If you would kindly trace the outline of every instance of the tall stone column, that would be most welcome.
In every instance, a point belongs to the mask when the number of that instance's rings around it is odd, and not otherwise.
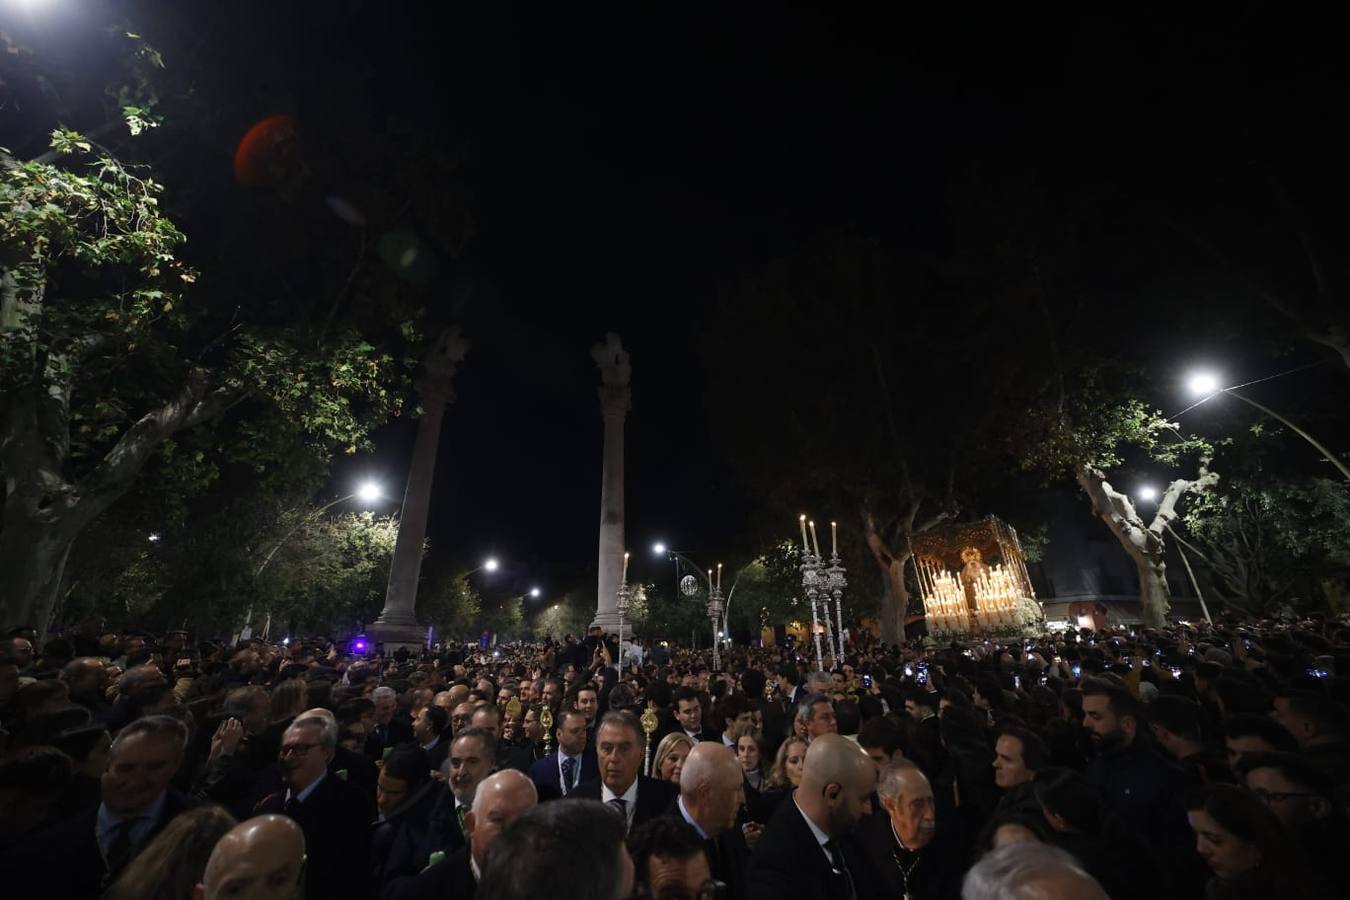
[[[616,593],[621,581],[625,548],[624,531],[624,429],[626,414],[631,408],[631,370],[628,353],[624,351],[617,335],[608,333],[605,342],[592,347],[592,356],[600,370],[602,381],[599,391],[604,427],[604,438],[598,560],[597,613],[592,624],[602,627],[607,633],[617,631],[619,618],[616,606]]]
[[[422,409],[400,518],[397,538],[383,612],[369,630],[369,636],[390,650],[403,646],[421,646],[424,642],[425,630],[417,624],[415,610],[430,499],[444,408],[455,399],[452,384],[456,368],[468,352],[469,344],[460,334],[458,325],[442,333],[423,364],[423,373],[416,384]]]

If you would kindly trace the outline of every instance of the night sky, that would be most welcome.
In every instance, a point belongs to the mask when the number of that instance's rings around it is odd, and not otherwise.
[[[1215,184],[1242,174],[1249,153],[1268,160],[1314,164],[1338,154],[1336,113],[1320,105],[1334,55],[1317,52],[1335,29],[1268,5],[1209,4],[1088,11],[1066,4],[908,10],[886,17],[741,4],[715,6],[502,4],[411,12],[371,3],[337,26],[348,52],[378,54],[379,86],[393,110],[470,147],[469,183],[478,233],[467,253],[441,274],[439,320],[462,322],[474,346],[455,383],[459,399],[446,416],[431,521],[429,571],[472,565],[491,551],[508,563],[508,581],[562,590],[594,579],[602,429],[590,346],[610,330],[620,333],[633,361],[633,408],[627,428],[627,541],[643,554],[658,536],[709,561],[749,553],[745,518],[755,504],[737,485],[710,421],[719,393],[702,366],[706,334],[719,329],[718,287],[824,229],[845,226],[940,252],[950,239],[944,199],[972,174],[1049,170],[1062,182],[1137,184],[1202,203]],[[378,431],[375,457],[338,463],[333,492],[365,473],[401,484],[414,426],[406,420]],[[1140,354],[1162,359],[1180,346],[1162,330],[1138,344]],[[1257,354],[1241,363],[1263,373],[1281,367]],[[1241,340],[1219,340],[1199,352],[1230,353]]]

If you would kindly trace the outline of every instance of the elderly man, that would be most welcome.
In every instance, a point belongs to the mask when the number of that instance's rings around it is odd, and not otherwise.
[[[701,742],[691,750],[683,765],[680,777],[680,793],[674,813],[696,830],[702,840],[714,879],[724,882],[728,888],[727,896],[736,900],[747,896],[745,873],[750,853],[743,834],[736,824],[738,814],[745,801],[743,772],[734,753],[726,746],[710,742]]]
[[[495,769],[497,742],[491,734],[481,729],[469,727],[457,735],[451,743],[449,754],[442,768],[448,789],[440,794],[432,819],[442,850],[449,852],[463,847],[467,841],[466,817],[471,809],[477,786]]]
[[[579,798],[601,800],[623,817],[626,831],[666,812],[675,799],[676,788],[668,782],[656,780],[640,774],[645,746],[639,721],[631,712],[610,712],[603,717],[597,730],[597,755],[600,775],[598,779],[579,785],[569,796]]]
[[[868,798],[876,784],[876,766],[856,744],[836,734],[821,734],[808,748],[798,789],[789,800],[783,801],[766,827],[752,857],[748,873],[749,896],[755,900],[778,900],[784,896],[800,900],[855,900],[860,896],[853,872],[862,861],[854,847],[844,839],[854,831],[860,820],[871,812]]]
[[[828,695],[820,693],[810,695],[799,704],[797,714],[798,732],[809,742],[824,734],[838,734],[838,724],[833,705]]]
[[[305,859],[304,833],[293,820],[281,815],[264,815],[249,819],[230,830],[218,841],[209,858],[201,881],[194,889],[194,900],[231,900],[238,897],[247,897],[251,900],[289,900],[299,894],[299,882]]]
[[[496,841],[494,852],[489,855],[476,895],[481,900],[512,900],[547,897],[553,900],[620,900],[633,894],[634,866],[625,845],[622,819],[604,813],[604,807],[594,801],[568,798],[540,805],[523,813]]]
[[[184,724],[168,716],[147,716],[125,726],[112,743],[109,766],[100,779],[101,804],[27,837],[0,858],[0,875],[9,896],[89,897],[98,896],[176,815],[199,804],[168,786],[181,765],[188,736]]]
[[[1109,900],[1108,896],[1097,881],[1068,853],[1056,847],[1038,843],[1016,843],[994,850],[982,858],[966,875],[960,897],[964,900],[1038,900],[1049,897],[1071,900]]]
[[[297,719],[284,733],[279,757],[284,789],[263,799],[254,810],[258,814],[283,814],[297,821],[304,833],[309,861],[306,878],[306,897],[315,900],[368,897],[370,892],[370,867],[368,827],[374,816],[372,805],[360,789],[328,773],[337,746],[337,730],[333,719],[311,716]]]
[[[366,753],[373,760],[380,760],[394,747],[415,740],[410,722],[400,714],[397,692],[392,687],[380,686],[373,691],[371,698],[375,705],[374,716],[374,728],[367,742]]]
[[[465,829],[468,834],[468,844],[429,867],[415,877],[402,879],[390,885],[384,894],[385,900],[441,900],[448,897],[457,900],[473,900],[487,857],[487,852],[499,834],[519,816],[537,804],[538,796],[533,783],[523,774],[511,768],[488,776],[478,786],[471,809],[465,816]]]
[[[873,880],[872,893],[882,896],[909,897],[913,900],[932,900],[954,896],[959,890],[959,875],[963,862],[959,842],[936,839],[937,825],[933,790],[924,774],[913,762],[900,756],[883,768],[877,790],[883,810],[867,818],[859,828],[858,840],[871,865],[865,868]]]

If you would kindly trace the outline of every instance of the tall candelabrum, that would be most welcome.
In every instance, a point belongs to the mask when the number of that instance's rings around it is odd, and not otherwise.
[[[816,544],[814,522],[810,522],[811,542],[807,540],[807,518],[801,516],[803,547],[800,567],[803,591],[807,597],[811,610],[817,669],[823,670],[822,629],[825,634],[824,644],[836,661],[842,660],[845,651],[842,615],[842,598],[847,582],[837,547],[836,524],[831,522],[832,553],[828,567]],[[830,599],[834,601],[834,623],[831,622]]]
[[[835,634],[837,642],[837,650],[836,661],[841,662],[845,656],[844,635],[844,629],[842,619],[842,598],[844,590],[847,586],[847,581],[845,575],[846,570],[843,566],[836,550],[832,555],[830,567],[822,573],[822,580],[829,595],[833,597],[837,627]],[[826,617],[828,620],[828,603],[826,603]]]
[[[802,587],[810,605],[816,660],[816,670],[823,670],[822,639],[821,635],[819,607],[822,597],[829,597],[825,592],[819,558],[808,550],[803,552],[800,568],[802,575]],[[828,605],[825,611],[825,619],[828,627]]]
[[[724,606],[723,597],[720,587],[720,575],[719,582],[710,589],[707,602],[707,614],[711,622],[713,655],[713,671],[720,671],[720,624]]]
[[[617,668],[621,673],[624,665],[623,657],[624,653],[623,647],[624,627],[625,618],[630,608],[633,591],[625,580],[616,591],[616,608],[618,615],[618,651]]]

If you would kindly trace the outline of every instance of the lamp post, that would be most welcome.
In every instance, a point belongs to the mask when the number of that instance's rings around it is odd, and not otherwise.
[[[1334,453],[1305,431],[1283,416],[1267,406],[1239,393],[1232,387],[1222,387],[1217,375],[1209,372],[1196,372],[1188,380],[1188,388],[1192,395],[1201,398],[1191,409],[1221,394],[1234,397],[1282,423],[1312,446],[1350,482],[1350,469]]]

